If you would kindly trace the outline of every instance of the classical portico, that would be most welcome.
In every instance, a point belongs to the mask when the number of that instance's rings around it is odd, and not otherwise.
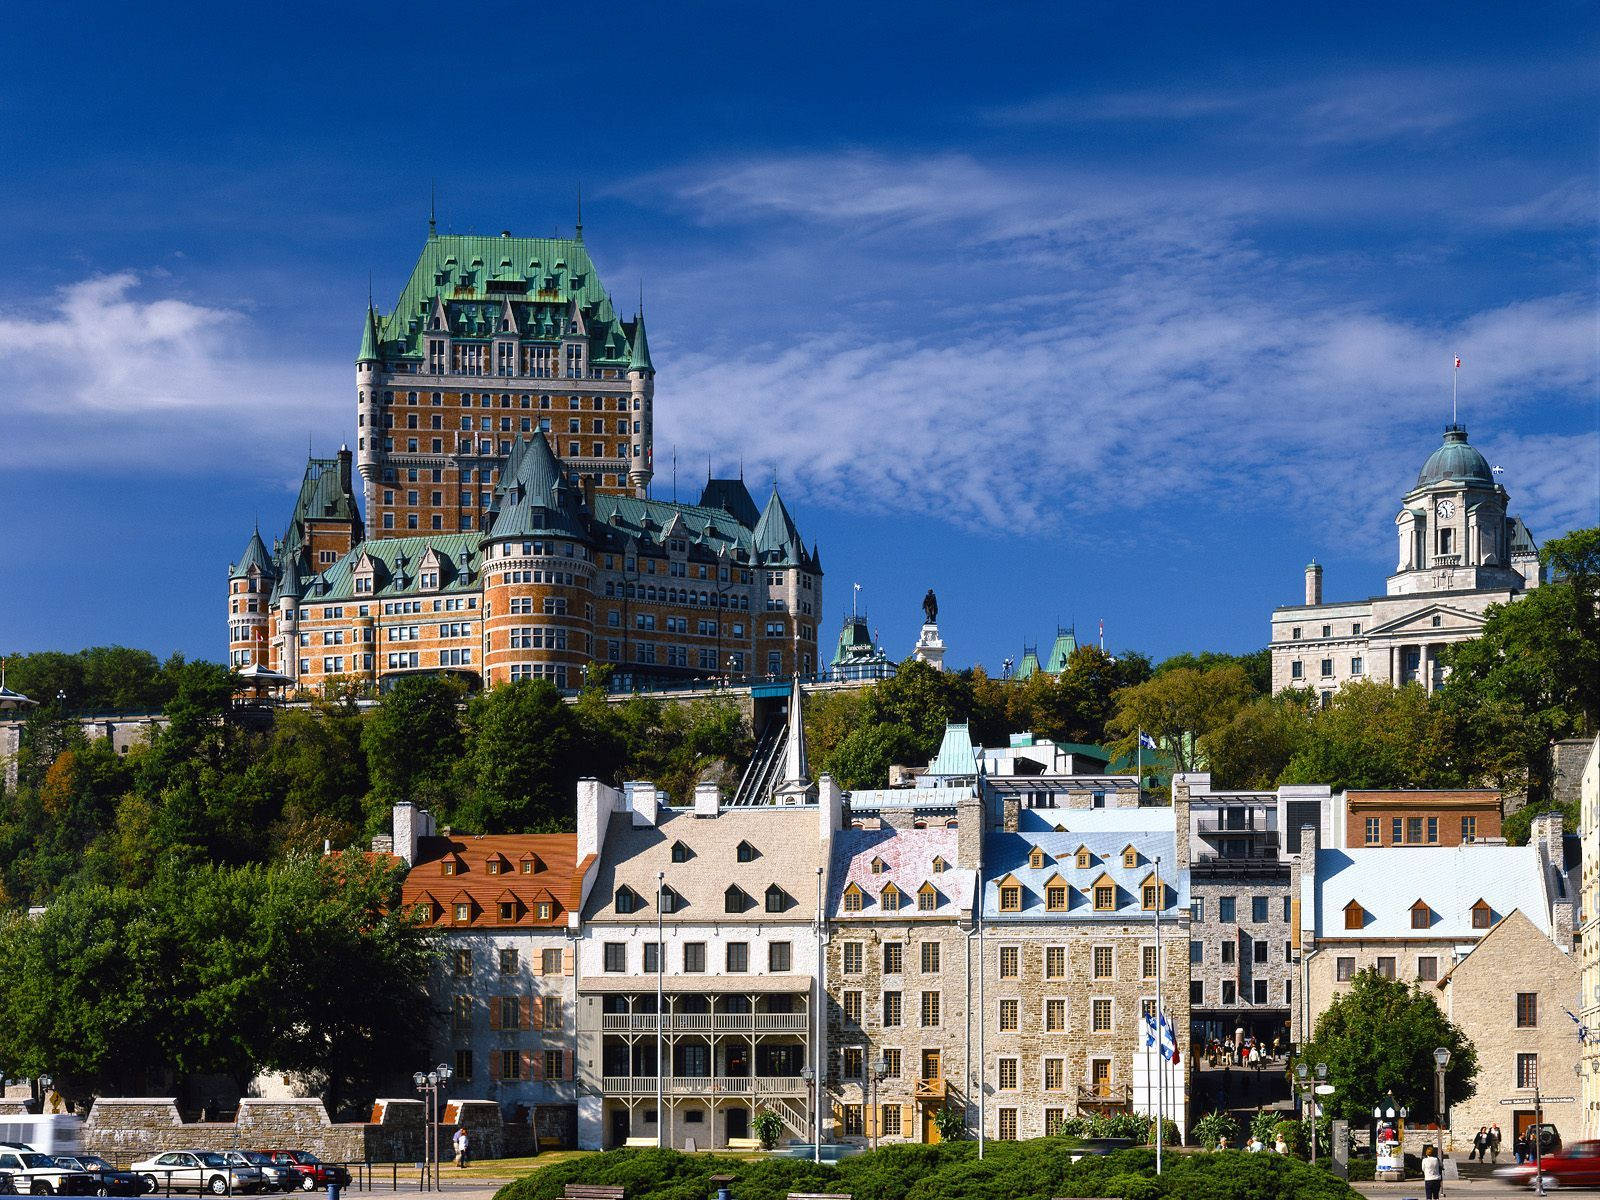
[[[1364,678],[1399,685],[1418,682],[1431,692],[1444,682],[1444,647],[1480,635],[1488,606],[1509,601],[1541,582],[1537,548],[1521,519],[1507,515],[1509,497],[1495,477],[1499,474],[1467,440],[1466,428],[1452,424],[1445,429],[1442,443],[1429,457],[1396,516],[1398,550],[1396,571],[1388,577],[1385,594],[1358,601],[1323,603],[1323,568],[1314,561],[1306,568],[1305,603],[1275,609],[1272,620],[1273,691],[1302,686],[1316,691],[1325,703],[1342,684]]]

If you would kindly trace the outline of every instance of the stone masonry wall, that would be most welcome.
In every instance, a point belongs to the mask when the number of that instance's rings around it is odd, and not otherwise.
[[[189,1148],[218,1149],[305,1149],[330,1162],[413,1161],[421,1158],[423,1110],[421,1100],[377,1100],[372,1121],[334,1124],[320,1100],[268,1101],[245,1097],[240,1103],[237,1121],[183,1123],[175,1098],[101,1098],[94,1103],[84,1127],[85,1149],[121,1165],[169,1150]]]

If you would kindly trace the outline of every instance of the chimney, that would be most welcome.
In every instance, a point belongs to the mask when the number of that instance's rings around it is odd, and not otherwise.
[[[656,826],[657,825],[659,798],[657,789],[653,783],[643,782],[634,782],[627,792],[631,799],[632,825],[636,828]]]
[[[1305,605],[1310,606],[1322,605],[1323,599],[1323,567],[1314,560],[1305,568]]]
[[[1191,861],[1191,829],[1190,776],[1180,773],[1173,776],[1171,784],[1171,805],[1174,815],[1175,852],[1178,870],[1182,872],[1188,871]]]
[[[590,855],[598,855],[603,848],[612,812],[618,811],[622,797],[618,791],[592,778],[584,778],[579,781],[577,789],[577,820],[578,836],[577,855],[580,862]]]
[[[833,833],[843,826],[843,792],[831,776],[824,774],[818,779],[819,832],[824,843],[831,844]]]
[[[342,444],[338,454],[338,464],[340,484],[342,492],[346,494],[353,494],[352,465],[352,455],[347,446]]]
[[[697,818],[716,817],[720,806],[721,794],[720,788],[714,783],[701,783],[696,785],[693,797],[693,815]]]
[[[408,801],[395,804],[392,810],[393,842],[393,852],[409,865],[415,865],[418,839],[420,835],[419,826],[419,811],[413,803]]]
[[[984,816],[984,803],[980,796],[975,794],[961,798],[957,803],[957,857],[956,866],[965,870],[975,870],[981,866]]]
[[[582,479],[583,499],[585,510],[592,515],[595,510],[595,499],[596,493],[595,478],[593,474],[583,474]]]

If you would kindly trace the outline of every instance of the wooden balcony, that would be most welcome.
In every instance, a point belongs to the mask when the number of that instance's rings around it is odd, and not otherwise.
[[[806,1014],[736,1013],[732,1014],[668,1014],[662,1022],[662,1032],[672,1034],[707,1034],[793,1033],[804,1035],[809,1031],[810,1018]],[[657,1017],[653,1014],[602,1014],[602,1032],[652,1034],[656,1033]]]
[[[915,1100],[919,1102],[932,1102],[943,1103],[947,1096],[947,1081],[942,1078],[920,1078],[915,1082],[914,1095]]]
[[[732,1097],[805,1096],[809,1094],[809,1083],[800,1076],[785,1077],[725,1076],[668,1076],[663,1081],[663,1092],[669,1096]],[[657,1082],[655,1075],[641,1076],[604,1076],[601,1087],[605,1094],[619,1096],[655,1096]]]

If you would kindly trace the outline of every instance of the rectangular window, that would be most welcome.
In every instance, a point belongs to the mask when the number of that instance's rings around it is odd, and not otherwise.
[[[1350,661],[1350,673],[1355,676],[1361,676],[1364,672],[1364,662],[1362,657],[1358,656],[1353,656]]]
[[[665,968],[660,959],[660,943],[652,941],[644,944],[642,969],[645,974],[654,974]]]
[[[999,966],[999,977],[1003,979],[1010,978],[1017,978],[1019,974],[1019,948],[1015,946],[1002,946],[999,950],[998,962]]]
[[[1113,950],[1112,946],[1098,945],[1092,948],[1092,974],[1094,979],[1108,979],[1113,977]]]
[[[940,944],[936,942],[923,942],[920,947],[921,953],[921,969],[923,973],[938,973],[940,969]]]
[[[1538,1083],[1538,1057],[1536,1053],[1518,1053],[1516,1060],[1516,1088],[1521,1089],[1534,1089]]]
[[[683,953],[684,960],[683,967],[685,973],[704,973],[706,969],[706,944],[702,942],[688,942],[684,944]]]
[[[882,994],[882,1025],[886,1028],[900,1027],[902,1020],[902,994],[898,991],[887,991]]]
[[[604,959],[604,971],[612,973],[621,973],[626,971],[626,952],[627,948],[625,943],[605,943],[603,951]]]
[[[1201,1006],[1205,1004],[1204,980],[1190,979],[1190,1002],[1192,1006]]]
[[[864,1136],[863,1109],[860,1104],[847,1104],[842,1106],[844,1130],[844,1136]]]
[[[845,1020],[852,1024],[859,1025],[861,1021],[863,994],[860,990],[850,990],[842,993],[842,1009]]]
[[[1112,1029],[1112,1001],[1108,998],[1094,998],[1091,1003],[1091,1030],[1095,1033],[1108,1032]]]
[[[558,1050],[545,1050],[544,1055],[544,1076],[546,1080],[559,1081],[564,1079],[563,1066],[563,1053]]]
[[[903,943],[892,942],[883,944],[884,973],[889,974],[903,974],[903,955],[904,947]]]
[[[1220,960],[1224,965],[1233,964],[1236,960],[1236,955],[1237,945],[1233,940],[1229,939],[1222,942],[1220,947],[1221,951]]]
[[[1157,954],[1157,948],[1152,945],[1141,947],[1141,973],[1143,979],[1153,979],[1158,975]]]
[[[997,1136],[998,1140],[1007,1141],[1017,1140],[1018,1134],[1018,1127],[1017,1108],[1000,1108],[998,1115],[998,1129]]]
[[[1377,958],[1376,967],[1379,974],[1382,978],[1391,980],[1395,978],[1396,962],[1395,957],[1381,956]]]
[[[455,1072],[454,1077],[461,1082],[471,1082],[472,1078],[473,1058],[472,1051],[465,1049],[457,1049],[454,1057],[455,1065]]]
[[[902,1108],[897,1104],[880,1105],[881,1121],[880,1135],[890,1137],[897,1137],[902,1135]]]
[[[1472,816],[1463,816],[1461,820],[1461,842],[1470,843],[1476,839],[1476,818]]]
[[[1535,1028],[1538,1024],[1538,998],[1537,993],[1527,992],[1518,992],[1516,999],[1516,1025],[1520,1028]]]
[[[1403,831],[1404,823],[1402,818],[1395,817],[1391,821],[1391,842],[1394,844],[1402,844],[1404,840],[1404,835]]]
[[[1048,1032],[1063,1032],[1067,1029],[1066,1016],[1066,1000],[1059,998],[1048,998],[1045,1003],[1045,1027]]]
[[[1438,960],[1436,956],[1419,956],[1417,960],[1417,979],[1421,981],[1436,981],[1438,974]]]
[[[896,1048],[881,1050],[882,1060],[886,1068],[885,1078],[898,1079],[901,1074],[901,1051]]]
[[[1350,982],[1353,978],[1355,967],[1355,960],[1353,956],[1341,956],[1336,959],[1336,981],[1341,982]]]
[[[469,976],[472,972],[472,953],[470,949],[457,949],[454,954],[454,973],[458,976]]]
[[[1019,1024],[1020,1000],[1013,998],[1004,998],[999,1001],[999,1029],[1003,1032],[1017,1031]]]
[[[1224,979],[1221,983],[1221,1003],[1225,1006],[1231,1006],[1237,1003],[1236,993],[1236,981],[1230,979]]]
[[[1252,921],[1256,923],[1266,923],[1269,919],[1269,896],[1253,896],[1251,900],[1252,906]]]
[[[514,948],[502,948],[499,952],[499,969],[501,974],[514,974],[518,969],[518,951]]]
[[[1057,979],[1064,978],[1066,974],[1066,948],[1062,946],[1048,946],[1045,951],[1045,977],[1049,979]]]
[[[1365,844],[1370,845],[1378,845],[1381,841],[1381,819],[1374,817],[1365,818]]]
[[[863,1047],[845,1047],[842,1051],[842,1076],[847,1079],[861,1079],[864,1075],[864,1065],[865,1059]]]
[[[730,973],[744,973],[749,971],[748,944],[744,942],[729,942],[726,946],[726,970]]]
[[[521,1077],[521,1057],[519,1052],[515,1050],[502,1050],[500,1053],[501,1079],[517,1079]]]
[[[997,1086],[1002,1090],[1015,1090],[1018,1086],[1019,1069],[1017,1058],[1000,1058],[997,1063]]]
[[[1269,943],[1263,939],[1258,939],[1253,942],[1252,951],[1252,962],[1256,964],[1264,964],[1268,963]]]
[[[920,1025],[925,1028],[936,1027],[940,1024],[940,993],[936,991],[925,991],[921,993]]]
[[[843,964],[843,972],[848,975],[861,974],[863,967],[863,944],[859,942],[845,942],[843,946],[842,954]]]
[[[1198,965],[1203,963],[1204,959],[1204,945],[1203,941],[1191,940],[1189,944],[1189,960],[1192,965]]]
[[[1257,979],[1253,981],[1253,1002],[1257,1004],[1266,1004],[1268,1001],[1268,981],[1261,979]]]
[[[1438,818],[1434,816],[1427,817],[1427,842],[1430,844],[1438,844]]]
[[[1406,841],[1411,844],[1421,844],[1423,840],[1423,819],[1419,817],[1412,817],[1406,819]]]
[[[792,959],[790,942],[774,942],[769,944],[769,973],[786,973],[790,971]]]
[[[1234,896],[1220,896],[1218,900],[1218,921],[1223,924],[1236,924],[1236,901]]]
[[[563,955],[561,949],[546,949],[541,952],[541,975],[559,975],[563,973]]]

